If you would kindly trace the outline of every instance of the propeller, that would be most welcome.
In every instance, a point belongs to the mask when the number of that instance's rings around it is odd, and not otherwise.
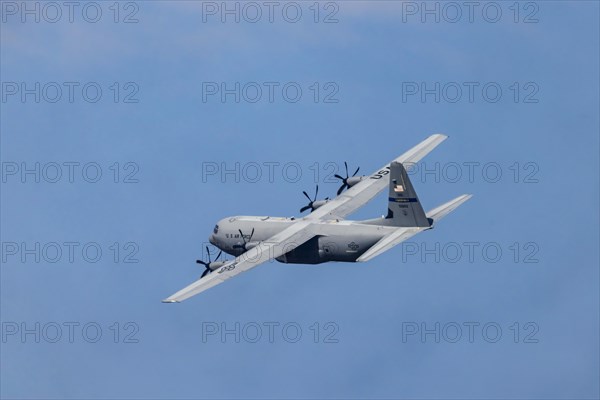
[[[349,176],[348,167],[347,162],[344,162],[345,167],[346,177],[345,178],[337,174],[333,175],[342,181],[342,185],[338,190],[336,195],[340,195],[344,189],[348,189],[355,184],[361,180],[351,179],[356,176],[360,169],[360,167],[358,167],[352,176]]]
[[[241,229],[238,230],[243,241],[243,244],[239,244],[233,245],[233,248],[240,248],[244,250],[245,251],[247,250],[246,246],[251,240],[253,236],[255,230],[253,227],[251,233],[248,238],[247,240],[246,237],[241,230]]]
[[[305,206],[300,209],[300,213],[301,213],[309,209],[311,210],[311,212],[327,202],[329,200],[328,196],[324,201],[317,201],[318,191],[319,187],[317,184],[316,187],[315,196],[312,200],[305,190],[303,193],[305,196],[309,201],[308,205]]]
[[[214,269],[215,269],[222,264],[222,262],[218,263],[216,263],[216,260],[218,260],[222,253],[220,250],[214,262],[211,261],[210,252],[208,246],[206,246],[206,250],[208,259],[208,262],[207,262],[200,260],[196,260],[196,263],[200,264],[205,266],[205,270],[202,274],[201,277],[202,278],[208,274]],[[220,264],[218,265],[214,265],[216,264]]]

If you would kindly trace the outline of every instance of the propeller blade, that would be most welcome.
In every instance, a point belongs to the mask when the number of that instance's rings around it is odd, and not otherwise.
[[[318,196],[318,192],[319,188],[318,183],[316,186],[315,199],[312,201],[316,201],[316,200]]]
[[[334,174],[334,178],[335,177],[343,181],[344,179],[343,177],[337,174]]]
[[[348,170],[347,162],[344,162],[346,174],[346,178],[347,178],[349,177]]]
[[[208,263],[205,262],[201,260],[196,260],[196,263],[199,264],[206,266],[208,266]]]
[[[312,200],[309,196],[306,191],[303,191],[303,193],[307,198],[309,201],[313,201]]]
[[[243,241],[243,244],[241,245],[233,245],[233,248],[241,248],[245,250],[246,250],[246,246],[248,242],[250,242],[254,234],[255,230],[255,228],[253,228],[249,237],[247,241],[243,233],[240,228],[238,230]]]
[[[300,210],[300,213],[302,213],[307,210],[311,208],[311,206],[309,205],[304,207],[303,206]]]
[[[203,273],[202,272],[201,278],[203,278],[208,274],[211,272],[210,268],[207,267]]]
[[[222,254],[222,249],[218,254],[215,260],[218,260]]]
[[[208,263],[212,262],[211,261],[210,252],[208,246],[206,246],[206,248],[208,259]]]
[[[358,172],[360,169],[360,167],[358,167],[352,176],[354,177]]]
[[[338,189],[337,193],[338,197],[348,185],[345,183]]]

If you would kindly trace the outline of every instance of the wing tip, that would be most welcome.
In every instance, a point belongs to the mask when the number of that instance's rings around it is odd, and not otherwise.
[[[449,138],[449,136],[445,134],[441,133],[434,133],[436,134],[432,134],[429,138],[431,139],[440,140],[441,142],[444,141]]]
[[[162,303],[179,303],[179,301],[172,299],[169,298],[162,300]]]

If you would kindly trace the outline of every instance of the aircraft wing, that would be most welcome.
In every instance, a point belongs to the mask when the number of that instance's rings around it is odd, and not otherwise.
[[[413,228],[399,228],[381,239],[358,258],[356,262],[366,262],[390,249],[400,243],[408,239],[418,233],[428,228],[422,228],[417,227]]]
[[[309,240],[317,234],[317,226],[311,222],[305,221],[299,221],[281,232],[264,241],[232,260],[228,262],[220,268],[193,283],[167,298],[162,301],[166,303],[173,303],[182,301],[217,285],[241,273],[249,270],[269,260],[280,256],[288,252]]]
[[[390,162],[378,170],[332,200],[328,202],[307,216],[304,220],[327,220],[342,219],[367,203],[371,200],[383,190],[388,187],[389,181],[389,168]],[[447,136],[440,134],[434,134],[423,141],[394,160],[403,164],[415,163],[419,161],[447,138]]]

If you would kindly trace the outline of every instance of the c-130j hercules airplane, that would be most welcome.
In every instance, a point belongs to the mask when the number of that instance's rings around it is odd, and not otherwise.
[[[363,262],[368,261],[422,231],[433,228],[434,224],[469,199],[471,195],[462,195],[426,213],[422,207],[405,169],[404,165],[416,163],[446,139],[445,135],[437,134],[431,136],[370,176],[343,178],[343,187],[349,188],[332,200],[311,201],[305,209],[309,208],[313,211],[307,216],[299,219],[289,218],[245,216],[226,218],[218,222],[208,241],[224,252],[237,257],[232,261],[199,262],[207,268],[201,278],[163,301],[169,303],[180,302],[204,291],[271,259],[286,263],[314,264],[332,261],[353,262]],[[343,219],[368,202],[383,190],[389,186],[388,212],[385,217],[361,221],[353,221]]]

